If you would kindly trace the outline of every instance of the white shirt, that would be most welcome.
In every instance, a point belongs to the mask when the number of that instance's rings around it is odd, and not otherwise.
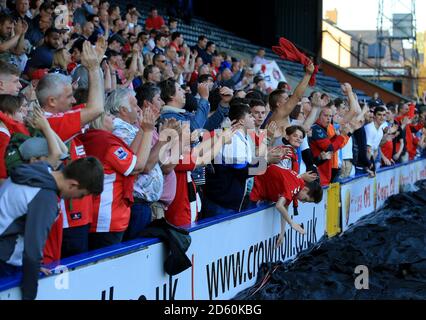
[[[353,146],[352,137],[350,137],[347,143],[341,150],[341,159],[338,160],[346,160],[353,159]]]
[[[378,150],[381,141],[383,137],[383,130],[387,125],[385,122],[377,129],[375,125],[374,121],[364,126],[364,129],[366,133],[366,144],[371,147],[373,152]]]
[[[215,158],[215,164],[249,164],[252,162],[253,154],[253,148],[251,140],[249,137],[240,131],[238,131],[233,135],[231,143],[223,146],[221,151]]]

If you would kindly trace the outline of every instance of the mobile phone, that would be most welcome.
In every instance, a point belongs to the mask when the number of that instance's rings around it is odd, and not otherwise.
[[[72,82],[72,85],[77,84],[78,84],[78,83],[80,79],[80,75],[76,80]]]

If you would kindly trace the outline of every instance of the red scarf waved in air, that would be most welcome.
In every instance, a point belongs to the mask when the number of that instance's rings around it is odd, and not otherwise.
[[[279,46],[273,46],[272,49],[276,54],[280,56],[281,59],[300,63],[304,65],[304,66],[308,66],[311,62],[311,61],[306,55],[302,53],[295,47],[293,43],[286,39],[281,37],[279,41]],[[314,86],[316,80],[315,78],[318,71],[318,67],[317,64],[309,82],[309,86]]]

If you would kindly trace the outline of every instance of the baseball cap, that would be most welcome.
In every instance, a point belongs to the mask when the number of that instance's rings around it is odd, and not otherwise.
[[[48,144],[46,139],[41,137],[32,137],[23,142],[19,147],[19,151],[22,157],[25,161],[29,161],[32,157],[38,158],[44,156],[48,157],[47,156],[49,155]],[[68,154],[64,154],[59,159],[63,160],[68,158]]]
[[[48,148],[47,140],[45,138],[37,137],[33,137],[28,139],[19,146],[19,151],[21,155],[24,160],[28,161],[33,157],[38,158],[42,156],[48,156],[49,153]]]

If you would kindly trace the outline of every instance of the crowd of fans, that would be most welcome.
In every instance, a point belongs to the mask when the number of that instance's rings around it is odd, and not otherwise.
[[[23,268],[23,298],[35,298],[40,266],[60,259],[136,238],[154,220],[164,218],[170,224],[181,226],[205,218],[255,207],[261,201],[274,201],[282,217],[280,244],[286,223],[299,232],[304,233],[303,227],[293,222],[288,213],[288,207],[291,202],[297,215],[297,201],[321,202],[322,188],[332,182],[361,174],[375,175],[377,168],[404,162],[423,156],[426,145],[426,110],[413,103],[383,103],[377,95],[367,103],[360,103],[348,83],[342,84],[342,96],[336,98],[317,91],[305,95],[314,69],[313,63],[305,67],[305,74],[293,91],[284,81],[276,88],[268,89],[262,76],[253,72],[252,64],[218,51],[215,43],[202,34],[193,48],[188,47],[182,34],[177,31],[179,20],[171,18],[166,22],[153,7],[144,25],[139,23],[140,14],[134,5],[128,5],[125,13],[105,0],[41,1],[16,0],[1,4],[0,21],[0,278]],[[268,63],[261,48],[252,63]]]

